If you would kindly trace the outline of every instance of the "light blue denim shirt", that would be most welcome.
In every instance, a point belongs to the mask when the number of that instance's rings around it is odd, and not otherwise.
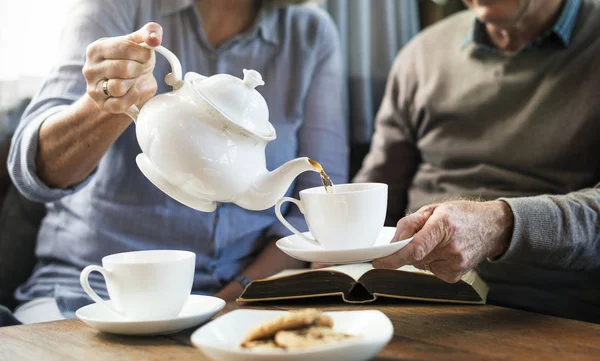
[[[289,235],[289,231],[279,224],[272,209],[259,212],[248,211],[231,204],[220,204],[216,212],[204,213],[190,209],[165,195],[146,179],[136,166],[135,157],[140,152],[133,123],[109,149],[91,176],[81,184],[71,189],[50,189],[36,176],[35,163],[39,127],[45,119],[74,102],[85,93],[86,85],[81,72],[85,61],[85,46],[100,38],[129,34],[151,20],[160,23],[164,29],[163,45],[174,52],[181,61],[184,72],[194,71],[204,75],[227,73],[241,77],[243,67],[261,72],[266,85],[257,89],[266,99],[277,138],[266,147],[267,168],[273,169],[295,157],[306,156],[318,160],[337,184],[347,180],[347,131],[342,106],[342,65],[337,31],[334,24],[325,12],[314,6],[295,6],[283,8],[262,8],[253,27],[215,49],[206,39],[199,15],[192,1],[130,0],[80,0],[69,17],[61,42],[61,58],[26,111],[13,139],[8,165],[15,184],[26,197],[46,204],[48,212],[41,226],[36,251],[39,261],[30,279],[17,290],[16,297],[21,302],[44,296],[55,297],[63,313],[69,317],[77,307],[89,302],[79,284],[79,272],[86,264],[100,264],[102,256],[118,252],[153,249],[180,249],[193,251],[198,255],[193,289],[195,293],[213,293],[219,290],[246,267],[264,247],[269,237]],[[318,173],[304,173],[290,189],[289,194],[297,194],[300,189],[321,185]],[[159,94],[170,90],[162,79],[171,70],[165,59],[158,56],[154,73],[159,85]],[[289,208],[287,218],[299,229],[306,229],[303,217],[296,208]],[[90,280],[101,295],[106,295],[104,281],[94,273]]]

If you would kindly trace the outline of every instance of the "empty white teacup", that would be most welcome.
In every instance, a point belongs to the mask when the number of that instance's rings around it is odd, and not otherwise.
[[[102,267],[94,265],[87,266],[81,273],[80,282],[86,293],[96,302],[122,315],[128,319],[138,321],[168,319],[176,317],[181,311],[191,292],[195,268],[195,254],[187,251],[171,250],[152,250],[144,251],[120,253],[107,256],[102,259]],[[89,284],[88,277],[92,271],[97,271],[104,276],[110,298],[112,302],[108,304],[93,291]]]
[[[352,184],[334,185],[334,193],[326,193],[324,187],[311,188],[300,191],[300,200],[285,197],[278,201],[275,207],[276,215],[283,225],[295,234],[308,242],[319,245],[327,249],[352,249],[369,247],[373,245],[384,224],[387,208],[387,202],[388,188],[386,184],[378,183],[356,183]],[[302,234],[285,219],[281,212],[281,205],[287,201],[295,203],[303,214],[309,229],[315,240]]]

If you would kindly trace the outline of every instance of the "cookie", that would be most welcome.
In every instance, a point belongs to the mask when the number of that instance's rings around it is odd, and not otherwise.
[[[286,348],[308,348],[350,338],[351,336],[341,333],[336,332],[332,329],[327,327],[316,327],[315,326],[307,328],[277,332],[274,338],[275,342],[279,347]]]
[[[314,324],[316,326],[324,327],[328,328],[332,328],[333,326],[333,319],[329,316],[321,314],[317,319]]]
[[[326,316],[322,318],[321,312],[315,309],[308,309],[300,311],[288,313],[272,321],[263,324],[249,330],[246,335],[244,342],[263,339],[272,338],[278,331],[296,329],[310,326],[318,322],[323,325],[332,324],[332,319]]]
[[[247,341],[243,342],[240,346],[243,348],[256,349],[254,350],[276,349],[280,349],[280,347],[275,343],[273,339],[262,339],[264,340],[259,340]]]

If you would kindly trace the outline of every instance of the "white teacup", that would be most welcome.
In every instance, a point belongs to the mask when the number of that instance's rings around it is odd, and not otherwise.
[[[373,245],[384,224],[387,208],[387,202],[388,188],[386,184],[378,183],[356,183],[352,184],[334,185],[334,193],[327,194],[324,187],[316,187],[300,191],[300,200],[285,197],[278,201],[275,207],[276,215],[283,225],[300,237],[311,243],[319,245],[327,249],[352,249],[369,247]],[[281,212],[281,205],[287,201],[295,203],[303,213],[309,229],[315,239],[309,238],[301,233],[289,223],[285,219]]]
[[[195,268],[195,254],[187,251],[169,250],[152,250],[144,251],[120,253],[107,256],[102,259],[102,267],[94,265],[87,266],[81,273],[80,282],[86,293],[96,302],[105,306],[131,320],[137,321],[167,319],[176,317],[181,311],[191,292]],[[92,271],[97,271],[104,276],[110,298],[112,302],[108,304],[97,295],[89,285],[88,276]]]

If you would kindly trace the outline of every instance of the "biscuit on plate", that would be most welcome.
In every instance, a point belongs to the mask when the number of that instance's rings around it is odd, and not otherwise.
[[[251,329],[247,333],[244,342],[263,339],[272,338],[278,331],[296,329],[311,326],[317,324],[321,326],[330,327],[334,324],[330,317],[324,315],[319,311],[315,309],[306,309],[300,311],[288,313],[272,321],[267,322]]]
[[[241,344],[242,349],[243,348],[250,348],[258,350],[263,349],[279,349],[280,347],[275,343],[273,339],[263,339],[261,340],[246,341]]]
[[[291,330],[277,332],[274,338],[276,345],[282,348],[309,348],[315,346],[327,344],[332,342],[349,338],[352,336],[337,332],[332,329],[327,327],[317,327],[313,326],[313,327]]]

